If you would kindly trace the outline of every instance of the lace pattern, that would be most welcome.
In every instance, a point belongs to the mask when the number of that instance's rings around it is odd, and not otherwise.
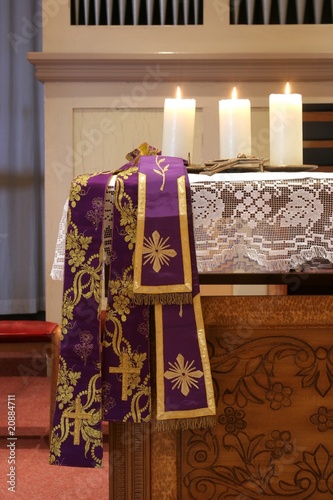
[[[199,268],[199,272],[230,272],[240,270],[245,271],[286,272],[298,268],[316,257],[333,261],[332,224],[332,182],[326,179],[311,179],[275,180],[266,180],[234,182],[229,180],[224,181],[197,182],[192,189],[196,247]]]
[[[316,173],[306,174],[289,174],[283,175],[264,174],[219,174],[209,177],[201,175],[190,175],[196,249],[199,273],[250,272],[287,272],[291,270],[319,271],[332,271],[333,258],[333,175]],[[57,245],[51,275],[53,279],[62,279],[67,208],[65,204],[63,216],[60,223]],[[106,235],[106,260],[110,258],[112,233],[108,229]],[[105,214],[109,222],[105,227],[111,228],[112,206],[108,204]],[[112,184],[108,189],[111,204],[113,189]]]

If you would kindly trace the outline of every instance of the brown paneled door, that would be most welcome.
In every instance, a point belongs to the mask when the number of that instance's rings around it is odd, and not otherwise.
[[[152,426],[135,427],[136,432],[120,427],[111,439],[115,438],[113,453],[119,462],[112,464],[113,480],[110,498],[132,500],[206,500],[280,499],[333,499],[333,298],[329,296],[282,296],[234,297],[202,297],[203,308],[217,403],[217,424],[212,429],[180,432],[156,432]]]

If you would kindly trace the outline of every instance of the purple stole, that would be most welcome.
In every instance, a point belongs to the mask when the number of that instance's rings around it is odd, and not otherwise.
[[[156,412],[157,426],[161,428],[187,428],[206,427],[214,423],[215,407],[212,383],[201,308],[193,229],[191,193],[187,172],[182,159],[162,156],[151,156],[139,158],[138,204],[137,228],[134,271],[134,301],[154,304],[155,313],[156,351]]]
[[[149,422],[154,414],[158,428],[193,428],[211,426],[215,421],[215,402],[201,309],[192,222],[190,185],[182,159],[160,156],[141,156],[138,161],[128,163],[117,172],[113,208],[113,237],[105,327],[101,338],[100,325],[100,304],[102,285],[103,255],[103,213],[104,195],[111,173],[82,176],[74,180],[71,187],[66,248],[62,333],[55,415],[51,439],[50,463],[58,465],[100,467],[102,463],[102,444],[101,421]],[[150,365],[151,314],[153,308],[155,321],[156,367]],[[152,399],[151,371],[154,379]],[[157,406],[152,411],[151,399]]]
[[[50,439],[50,463],[56,465],[95,467],[102,467],[103,439],[101,426],[102,418],[101,406],[102,394],[100,334],[100,313],[103,267],[103,230],[105,190],[112,173],[91,175],[82,175],[73,180],[70,188],[67,227],[64,276],[64,287],[62,307],[62,335],[61,339],[55,412]]]

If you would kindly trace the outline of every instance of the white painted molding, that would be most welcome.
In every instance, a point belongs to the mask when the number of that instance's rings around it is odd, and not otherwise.
[[[333,54],[328,53],[298,54],[248,54],[244,55],[234,54],[212,54],[198,55],[181,53],[177,54],[147,54],[141,55],[62,53],[30,52],[27,57],[31,64],[35,66],[36,78],[43,82],[124,82],[143,81],[151,72],[155,72],[156,79],[161,82],[169,82],[173,81],[182,82],[188,81],[195,82],[253,82],[290,81],[317,82],[333,80]]]

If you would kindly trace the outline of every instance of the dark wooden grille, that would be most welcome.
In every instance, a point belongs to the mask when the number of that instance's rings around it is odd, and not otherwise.
[[[233,24],[324,24],[331,24],[333,21],[332,11],[333,11],[333,0],[230,0],[230,23]]]
[[[203,25],[203,0],[71,0],[71,25],[96,25],[100,26],[107,25],[196,25]]]

